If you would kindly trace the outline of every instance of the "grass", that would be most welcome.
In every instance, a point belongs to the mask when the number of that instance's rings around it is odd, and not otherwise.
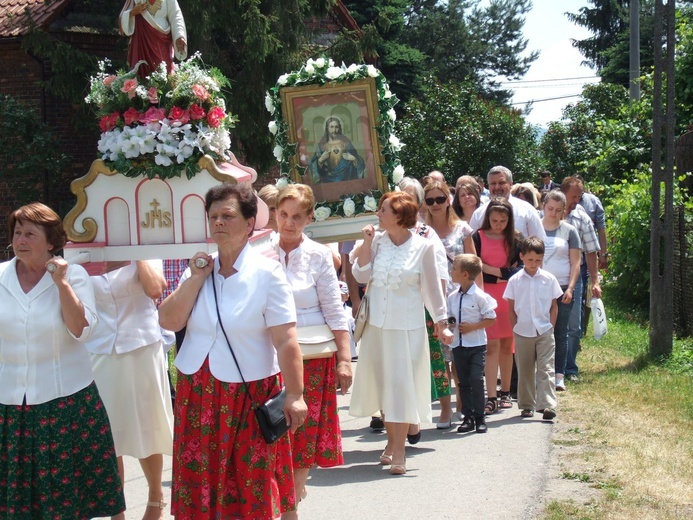
[[[581,381],[569,385],[568,391],[559,395],[560,419],[556,429],[555,444],[560,453],[558,478],[574,481],[599,492],[584,493],[585,501],[572,493],[570,498],[550,499],[544,511],[544,518],[552,520],[573,519],[676,519],[693,517],[693,340],[676,340],[672,357],[665,360],[651,360],[648,355],[648,330],[642,318],[631,311],[620,308],[610,299],[608,289],[605,295],[606,312],[609,322],[609,333],[599,343],[590,337],[585,339],[578,360],[581,370]]]

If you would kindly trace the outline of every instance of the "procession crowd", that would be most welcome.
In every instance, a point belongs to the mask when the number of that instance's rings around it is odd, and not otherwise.
[[[310,239],[304,230],[313,220],[315,199],[309,185],[266,186],[257,195],[248,184],[223,184],[210,189],[204,197],[210,235],[218,250],[216,254],[198,253],[186,261],[109,262],[101,273],[91,275],[57,255],[67,241],[59,216],[39,202],[17,208],[7,219],[15,258],[0,265],[0,517],[16,519],[125,517],[123,455],[138,458],[150,489],[144,520],[161,518],[167,505],[162,485],[163,454],[174,456],[170,511],[177,519],[297,518],[311,468],[344,464],[336,395],[351,390],[350,415],[371,418],[371,429],[385,429],[387,441],[378,460],[395,476],[407,473],[406,445],[421,442],[423,425],[434,423],[431,402],[441,403],[435,428],[486,434],[486,416],[516,407],[522,417],[552,421],[558,414],[558,394],[578,377],[577,357],[590,295],[600,297],[599,270],[608,260],[603,208],[578,177],[567,177],[557,186],[544,171],[541,185],[514,184],[511,170],[497,165],[483,179],[463,175],[450,187],[441,172],[432,172],[420,180],[405,177],[396,190],[382,195],[377,213],[378,224],[364,226],[360,240],[325,246]],[[258,195],[270,209],[271,256],[250,246],[258,211]],[[170,388],[167,350],[175,345],[176,386]],[[358,373],[353,378],[352,361],[358,361]],[[282,421],[271,421],[277,410]]]

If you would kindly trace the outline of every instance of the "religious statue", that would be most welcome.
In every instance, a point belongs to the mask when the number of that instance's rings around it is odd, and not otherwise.
[[[323,182],[335,182],[360,179],[364,177],[365,171],[365,162],[358,154],[350,139],[343,134],[340,120],[335,117],[331,117],[326,120],[325,127],[325,133],[319,142],[317,150],[310,163],[309,168],[312,184]]]
[[[127,58],[128,67],[134,68],[138,62],[143,61],[138,70],[138,75],[143,79],[159,67],[161,62],[165,62],[169,73],[173,70],[173,55],[182,62],[187,56],[187,34],[184,19],[177,0],[126,0],[119,18],[119,26],[121,33],[130,37]]]

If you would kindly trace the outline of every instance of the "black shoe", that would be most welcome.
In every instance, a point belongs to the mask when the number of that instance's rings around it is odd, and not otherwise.
[[[465,416],[461,425],[457,428],[457,432],[462,433],[472,432],[475,428],[475,421],[474,417],[469,416]]]
[[[484,418],[481,418],[476,420],[476,433],[487,433],[488,429]]]
[[[370,428],[377,431],[383,430],[385,427],[384,423],[380,417],[372,417],[370,424]]]
[[[409,444],[414,445],[418,443],[420,441],[421,437],[421,429],[419,429],[419,431],[415,434],[407,434],[407,439],[409,443]]]

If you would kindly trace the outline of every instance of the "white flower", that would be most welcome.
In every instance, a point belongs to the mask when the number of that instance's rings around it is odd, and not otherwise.
[[[315,68],[310,59],[309,61],[305,66],[305,71],[310,74],[314,74],[315,70]]]
[[[283,74],[278,78],[277,83],[280,85],[286,85],[290,75],[288,74]]]
[[[394,184],[399,184],[403,178],[405,172],[403,166],[400,164],[394,168],[392,175]]]
[[[404,144],[400,142],[400,141],[394,134],[390,134],[389,138],[389,142],[392,147],[395,151],[400,151],[404,146]]]
[[[392,96],[392,94],[390,90],[386,88],[383,95],[383,99],[390,99]]]
[[[318,59],[314,61],[315,66],[316,66],[319,68],[321,68],[325,66],[325,59],[323,58],[318,58]]]
[[[359,67],[359,65],[355,64],[351,64],[346,70],[346,72],[354,74],[352,73],[354,73],[358,71]]]
[[[274,148],[273,153],[277,161],[281,162],[283,154],[283,149],[280,145],[276,145]]]
[[[323,221],[330,216],[331,212],[331,211],[328,207],[322,206],[316,209],[314,213],[315,221],[319,222]]]
[[[368,65],[367,68],[367,72],[368,76],[375,78],[378,76],[378,70],[372,65]]]
[[[155,157],[155,163],[159,165],[165,166],[169,166],[173,163],[172,162],[171,158],[167,156],[159,154],[158,153]]]
[[[279,178],[278,178],[276,182],[276,187],[279,189],[281,189],[285,187],[289,184],[287,177],[283,176]]]
[[[395,121],[396,119],[396,113],[394,109],[395,108],[392,108],[388,110],[387,114],[391,121]]]
[[[335,62],[330,58],[328,61],[328,67],[331,67],[335,65]]]
[[[274,135],[276,135],[278,128],[276,121],[270,121],[268,125],[269,131]]]
[[[325,75],[327,79],[333,80],[338,78],[344,74],[344,71],[339,67],[329,67],[326,72]]]
[[[275,108],[272,97],[271,97],[270,93],[267,93],[265,99],[265,104],[267,111],[271,113],[269,114],[274,114],[275,110]]]
[[[350,198],[348,198],[344,200],[343,205],[343,210],[344,214],[346,217],[350,217],[354,215],[355,211],[355,205],[354,201]]]
[[[369,195],[364,197],[364,210],[373,212],[377,211],[378,207],[377,203],[374,197],[373,197]]]

